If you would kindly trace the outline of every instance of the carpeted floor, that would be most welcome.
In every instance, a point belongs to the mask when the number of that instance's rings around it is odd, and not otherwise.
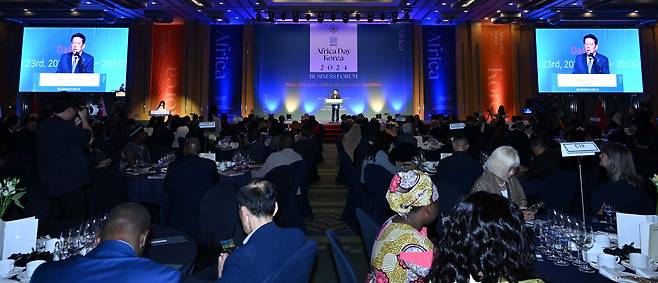
[[[318,241],[318,254],[311,281],[320,283],[329,282],[339,282],[328,241],[325,235],[325,231],[330,228],[334,230],[354,268],[358,282],[364,282],[369,267],[360,236],[352,231],[340,218],[347,196],[347,189],[346,185],[335,182],[338,170],[337,151],[335,144],[331,143],[323,143],[323,149],[324,162],[318,165],[320,181],[310,186],[309,191],[309,197],[312,209],[315,217],[305,221],[309,238]]]

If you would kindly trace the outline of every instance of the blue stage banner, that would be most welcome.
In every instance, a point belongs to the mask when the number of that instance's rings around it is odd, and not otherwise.
[[[210,28],[210,50],[209,54],[210,62],[210,67],[209,106],[217,106],[219,113],[223,113],[228,114],[229,118],[241,115],[242,70],[243,28],[241,25],[217,25]]]
[[[453,26],[423,26],[423,51],[424,89],[425,119],[430,119],[431,115],[436,114],[457,114],[456,107],[456,69],[455,30]]]

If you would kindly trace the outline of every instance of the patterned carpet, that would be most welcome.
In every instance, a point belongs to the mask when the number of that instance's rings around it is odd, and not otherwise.
[[[358,282],[364,282],[366,273],[370,270],[360,236],[352,231],[340,218],[347,196],[347,189],[346,185],[335,182],[338,170],[337,152],[336,147],[333,143],[325,143],[323,151],[324,162],[318,165],[320,180],[309,187],[309,197],[312,209],[315,217],[305,221],[309,238],[318,242],[318,255],[311,281],[320,283],[329,282],[339,282],[328,241],[325,235],[325,231],[330,228],[334,230],[340,241],[355,270]]]

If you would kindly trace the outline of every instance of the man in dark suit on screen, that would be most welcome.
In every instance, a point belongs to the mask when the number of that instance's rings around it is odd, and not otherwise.
[[[86,39],[84,35],[80,33],[77,33],[71,36],[71,52],[66,53],[61,56],[58,66],[57,73],[94,73],[94,57],[91,55],[83,51],[86,45]]]
[[[610,74],[609,67],[609,62],[607,57],[597,52],[598,46],[598,40],[596,36],[592,34],[588,34],[583,37],[585,52],[586,53],[578,55],[575,59],[573,74]]]

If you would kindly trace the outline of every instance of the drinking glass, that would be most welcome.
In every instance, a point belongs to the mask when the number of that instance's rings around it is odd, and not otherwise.
[[[587,251],[592,247],[593,243],[593,232],[592,227],[586,226],[582,226],[582,229],[578,232],[578,237],[576,238],[578,246],[579,263],[579,271],[586,273],[593,273],[597,271],[590,266],[586,257],[587,255]]]
[[[553,241],[553,245],[555,252],[556,255],[554,260],[554,264],[558,266],[568,266],[569,264],[565,261],[563,260],[563,256],[567,248],[568,242],[565,238],[563,234],[558,230],[556,230],[553,236],[554,236]]]

